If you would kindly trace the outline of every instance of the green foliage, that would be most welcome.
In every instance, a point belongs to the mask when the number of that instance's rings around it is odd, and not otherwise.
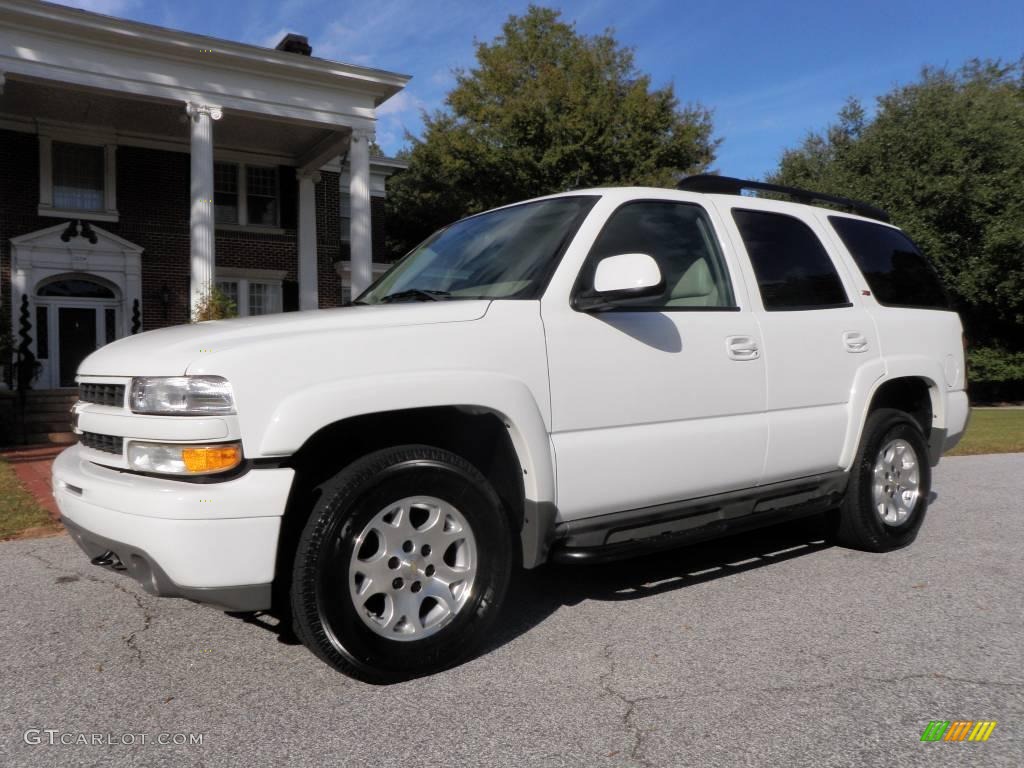
[[[22,534],[35,534],[54,533],[59,530],[50,517],[48,512],[41,506],[34,496],[25,489],[9,463],[0,458],[0,541],[18,537]]]
[[[1022,379],[1019,357],[1004,356],[1024,348],[1024,87],[1024,60],[1015,64],[973,60],[958,70],[925,68],[917,82],[897,88],[878,99],[876,114],[869,119],[861,105],[852,99],[825,133],[811,133],[799,148],[785,152],[772,180],[863,199],[889,210],[894,222],[910,234],[935,264],[955,298],[973,342],[992,347],[973,354],[979,360],[971,379],[1013,371]],[[1004,363],[994,364],[1002,354]]]
[[[560,12],[532,5],[523,16],[510,16],[494,42],[476,42],[476,68],[456,71],[456,85],[448,95],[445,108],[424,116],[424,134],[404,155],[411,167],[388,183],[388,232],[392,249],[403,252],[441,226],[473,212],[530,197],[582,187],[618,184],[669,185],[683,175],[705,170],[712,161],[718,141],[712,138],[711,113],[698,105],[680,106],[672,86],[652,90],[649,77],[635,70],[633,52],[618,45],[611,32],[587,37],[560,19]]]
[[[211,285],[204,293],[193,313],[193,322],[200,322],[210,320],[219,320],[237,317],[238,313],[236,304],[219,288],[215,285]]]
[[[1010,352],[1004,349],[996,347],[984,347],[976,349],[971,349],[968,354],[968,365],[969,375],[972,380],[997,383],[1024,381],[1024,352]]]

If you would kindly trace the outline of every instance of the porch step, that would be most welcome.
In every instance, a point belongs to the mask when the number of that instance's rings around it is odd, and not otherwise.
[[[30,414],[43,414],[58,413],[62,412],[67,414],[78,400],[30,400],[25,403],[25,413]]]
[[[27,392],[25,396],[25,403],[28,406],[36,406],[36,404],[46,404],[52,402],[75,402],[78,398],[78,389],[73,389],[69,391],[62,390],[41,392]]]
[[[37,415],[26,415],[24,423],[26,432],[31,433],[54,432],[71,432],[70,417],[64,413],[65,418],[57,417],[53,418],[49,417],[40,417]]]
[[[56,445],[71,445],[77,441],[77,437],[72,432],[41,432],[35,433],[31,432],[26,434],[26,444],[31,445],[43,445],[47,444]]]
[[[44,411],[34,411],[26,410],[25,415],[25,424],[31,424],[37,422],[51,422],[55,421],[60,422],[67,423],[71,421],[71,406],[64,408],[47,409]]]

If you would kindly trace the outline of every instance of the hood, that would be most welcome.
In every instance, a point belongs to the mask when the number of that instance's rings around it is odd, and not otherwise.
[[[486,300],[447,300],[435,302],[398,303],[278,314],[175,326],[127,337],[104,346],[87,357],[79,367],[78,374],[90,376],[172,376],[185,374],[192,363],[206,355],[230,350],[233,346],[282,343],[297,335],[338,333],[348,331],[371,332],[375,329],[428,324],[476,321],[485,315],[490,302]]]

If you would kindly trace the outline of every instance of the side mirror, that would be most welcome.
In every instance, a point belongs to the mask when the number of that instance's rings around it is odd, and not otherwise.
[[[618,302],[626,300],[659,295],[663,292],[665,286],[663,277],[655,260],[649,255],[641,253],[628,253],[604,258],[598,264],[595,272],[593,292],[576,297],[575,308],[584,311],[593,311],[611,308]]]

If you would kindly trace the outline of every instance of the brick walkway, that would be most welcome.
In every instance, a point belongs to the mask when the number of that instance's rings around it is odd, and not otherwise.
[[[55,522],[59,521],[60,515],[51,491],[51,469],[54,458],[67,446],[47,446],[30,446],[0,451],[0,458],[10,463],[22,484],[48,512]]]

